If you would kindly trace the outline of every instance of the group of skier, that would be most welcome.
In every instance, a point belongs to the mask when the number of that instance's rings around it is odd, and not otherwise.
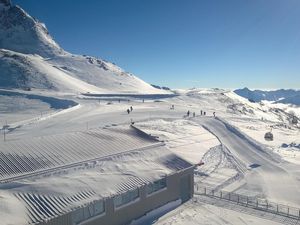
[[[131,105],[130,108],[125,111],[129,114],[133,111],[133,107]],[[202,116],[206,116],[206,111],[200,110],[200,115]],[[188,118],[191,114],[190,110],[188,110],[186,114],[186,115]],[[173,109],[174,111],[175,108],[173,104],[170,108],[171,109]],[[194,116],[195,118],[196,114],[194,111],[192,114],[193,118]],[[213,111],[213,116],[216,117],[216,113],[214,112]],[[143,101],[144,103],[144,100]]]
[[[133,111],[133,107],[131,105],[130,108],[126,110],[128,114],[131,114],[129,113]]]
[[[201,110],[200,113],[201,116],[206,116],[206,111]],[[191,113],[188,109],[186,116],[187,114],[187,117],[189,117]],[[194,112],[192,114],[194,118],[196,115],[196,113]],[[216,117],[215,112],[213,112],[213,116]]]

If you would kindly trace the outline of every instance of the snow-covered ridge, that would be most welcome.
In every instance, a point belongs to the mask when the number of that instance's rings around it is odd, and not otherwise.
[[[300,90],[286,89],[275,90],[271,91],[255,90],[251,90],[247,88],[242,88],[244,89],[238,89],[234,91],[237,94],[254,102],[259,102],[263,100],[272,101],[280,103],[286,103],[291,104],[300,105]]]
[[[277,103],[291,104],[295,105],[300,106],[300,93],[294,96],[288,97],[284,99],[282,99],[276,102]]]
[[[53,39],[50,35],[45,25],[29,15],[21,7],[12,5],[9,0],[0,0],[0,88],[7,88],[38,89],[43,89],[62,92],[75,93],[81,92],[84,93],[121,93],[166,94],[171,92],[155,88],[132,74],[125,71],[116,65],[107,61],[97,58],[89,56],[74,55],[63,50]]]
[[[64,52],[59,46],[53,39],[50,35],[45,25],[41,23],[26,13],[23,9],[18,6],[14,6],[8,3],[8,1],[3,1],[7,3],[1,4],[6,6],[6,9],[1,12],[0,17],[0,48],[6,49],[27,54],[36,54],[40,55],[44,57],[49,57],[58,54],[63,54]]]

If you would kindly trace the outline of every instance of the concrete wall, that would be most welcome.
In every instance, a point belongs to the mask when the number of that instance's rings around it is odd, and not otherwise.
[[[129,223],[134,219],[136,219],[157,208],[164,205],[169,202],[179,199],[181,194],[180,184],[181,178],[185,176],[189,176],[190,188],[190,197],[192,197],[194,192],[194,178],[193,174],[194,170],[193,168],[189,168],[189,169],[170,175],[166,178],[167,184],[167,188],[161,190],[148,196],[147,197],[146,190],[146,186],[140,187],[140,195],[138,200],[128,203],[128,205],[124,205],[119,208],[115,209],[112,198],[106,199],[105,204],[105,213],[101,215],[91,218],[88,220],[81,223],[83,225],[125,225]],[[47,223],[42,224],[49,225],[56,225],[60,224],[67,225],[73,225],[71,219],[71,213],[52,220]]]

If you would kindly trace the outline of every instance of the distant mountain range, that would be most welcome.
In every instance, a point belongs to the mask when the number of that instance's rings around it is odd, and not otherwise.
[[[234,91],[237,94],[243,97],[248,99],[250,101],[255,102],[259,102],[263,100],[272,101],[276,103],[282,103],[289,104],[300,105],[300,90],[287,89],[283,89],[271,91],[253,90],[251,90],[247,88],[242,88],[244,89],[238,89]]]
[[[67,52],[60,47],[53,39],[49,33],[45,25],[29,15],[21,8],[12,4],[10,0],[0,0],[0,88],[17,88],[29,90],[32,89],[39,89],[51,91],[69,92],[112,93],[132,93],[155,94],[164,94],[170,91],[157,88],[145,82],[132,74],[125,71],[116,65],[105,60],[89,56],[75,55]]]

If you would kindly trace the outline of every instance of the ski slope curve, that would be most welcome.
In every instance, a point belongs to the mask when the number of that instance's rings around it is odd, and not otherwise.
[[[296,206],[300,206],[300,193],[299,189],[300,185],[300,181],[298,176],[290,170],[291,164],[284,162],[279,162],[273,159],[270,154],[264,151],[258,146],[251,144],[245,135],[238,134],[228,127],[223,121],[207,117],[202,117],[194,119],[196,122],[205,127],[217,137],[231,152],[233,154],[247,165],[249,169],[245,176],[246,181],[253,187],[256,187],[263,192],[261,194],[270,199],[273,199],[280,202]],[[262,182],[257,182],[259,180]]]

